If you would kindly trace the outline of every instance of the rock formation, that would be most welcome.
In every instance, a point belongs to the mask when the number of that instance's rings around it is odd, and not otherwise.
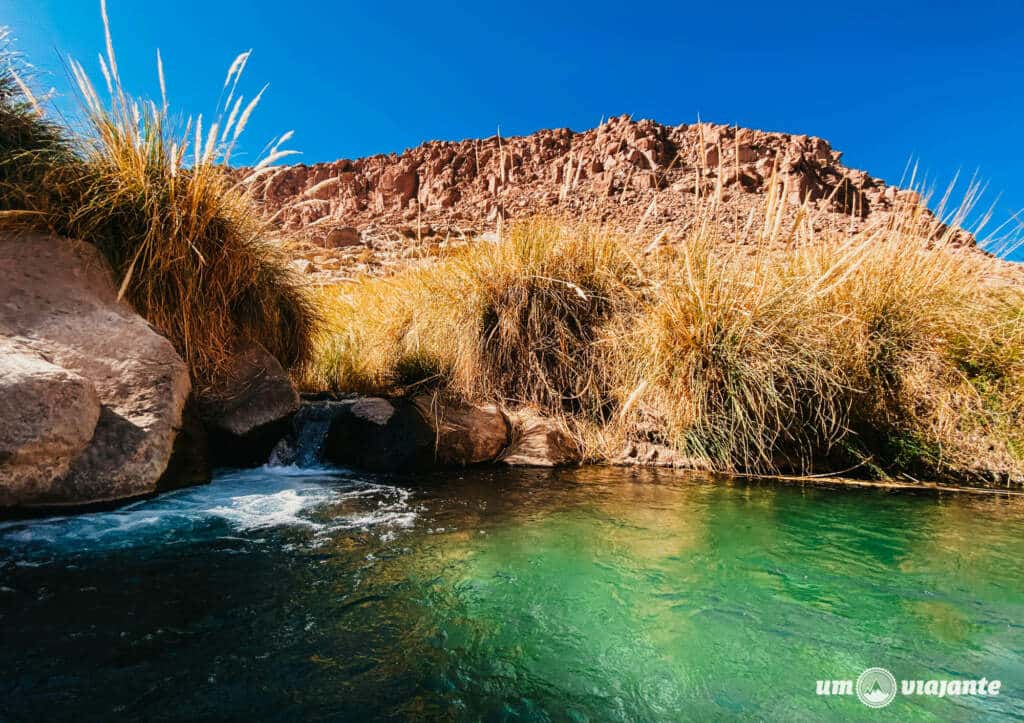
[[[512,466],[530,466],[551,467],[578,462],[581,456],[577,445],[572,439],[571,435],[554,420],[543,416],[532,410],[524,409],[511,413],[513,431],[511,442],[500,458],[503,463]]]
[[[414,399],[364,397],[328,402],[332,409],[323,442],[323,458],[336,464],[380,471],[408,470],[444,466],[462,466],[494,461],[509,443],[509,424],[503,412],[494,405],[449,404],[438,398],[421,396]]]
[[[353,267],[376,273],[398,258],[418,256],[429,244],[450,243],[495,230],[499,221],[544,213],[583,218],[671,240],[686,233],[701,199],[713,199],[719,209],[715,217],[725,240],[750,239],[752,229],[760,228],[769,192],[784,200],[787,214],[806,201],[815,209],[816,222],[854,230],[882,220],[898,206],[920,202],[916,193],[897,189],[865,172],[843,166],[840,153],[821,138],[761,131],[707,123],[668,127],[649,120],[634,121],[623,115],[579,134],[568,129],[542,130],[528,136],[451,142],[433,141],[401,153],[319,164],[282,167],[262,177],[254,190],[275,222],[307,239],[301,271],[328,274]]]
[[[553,422],[527,410],[507,413],[495,405],[477,405],[446,400],[439,395],[422,395],[412,398],[349,397],[337,398],[324,394],[304,401],[299,411],[290,419],[287,432],[278,442],[269,458],[269,464],[311,466],[326,464],[384,472],[421,470],[443,467],[459,467],[500,461],[510,465],[535,466],[554,466],[579,462],[579,453],[567,434]]]
[[[387,399],[372,397],[363,397],[335,402],[323,446],[323,457],[333,464],[376,471],[393,471],[423,468],[431,465],[435,437],[429,424],[414,403],[407,399]]]
[[[127,498],[154,492],[168,464],[190,387],[187,367],[173,347],[126,304],[120,301],[108,267],[93,245],[45,236],[0,237],[0,396],[0,507],[81,504]]]
[[[210,434],[211,456],[215,465],[234,466],[252,466],[264,463],[276,443],[286,431],[287,421],[299,408],[300,397],[288,373],[264,347],[256,342],[246,341],[238,344],[228,362],[198,404],[199,414]]]
[[[444,465],[467,465],[493,461],[499,456],[509,443],[510,425],[504,413],[495,405],[455,405],[446,403],[436,395],[421,395],[412,400],[423,417],[429,422],[434,436],[434,457],[436,463]]]

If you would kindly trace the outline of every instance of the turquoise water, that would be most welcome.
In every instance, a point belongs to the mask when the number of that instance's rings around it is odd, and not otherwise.
[[[552,472],[471,471],[452,476],[379,477],[313,470],[264,469],[223,475],[210,486],[181,491],[114,511],[76,517],[0,523],[0,720],[228,719],[573,721],[778,720],[991,720],[1024,718],[1023,499],[757,484],[665,472],[597,468]],[[990,698],[898,697],[884,710],[869,709],[852,696],[816,696],[817,679],[853,679],[871,665],[885,667],[898,679],[985,678],[1002,680],[1001,694]]]

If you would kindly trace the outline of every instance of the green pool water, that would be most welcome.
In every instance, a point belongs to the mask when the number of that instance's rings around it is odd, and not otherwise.
[[[503,721],[851,720],[1011,720],[1024,718],[1024,498],[807,487],[608,468],[543,471],[480,471],[412,477],[372,477],[344,471],[267,469],[222,474],[214,483],[115,510],[76,517],[0,522],[0,720],[470,720]],[[999,696],[938,698],[899,695],[884,709],[870,709],[853,696],[818,696],[816,681],[851,679],[873,665],[889,669],[896,679],[999,679]]]

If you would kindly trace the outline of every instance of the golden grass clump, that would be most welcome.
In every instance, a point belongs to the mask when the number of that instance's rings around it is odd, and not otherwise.
[[[771,469],[782,461],[778,456],[828,444],[839,435],[846,382],[834,361],[841,353],[808,322],[813,301],[794,268],[784,268],[797,260],[787,254],[773,261],[767,253],[752,258],[741,252],[726,251],[711,238],[697,235],[683,243],[676,265],[662,270],[663,283],[636,317],[624,320],[615,346],[621,352],[616,364],[623,403],[620,417],[634,436],[646,435],[648,441],[666,444],[721,469]]]
[[[634,428],[656,430],[655,438],[722,470],[808,472],[860,465],[872,471],[939,476],[952,472],[986,477],[994,465],[1007,474],[1019,475],[1019,465],[1006,448],[1009,430],[1019,428],[1024,300],[1020,288],[999,281],[999,260],[953,243],[955,228],[940,228],[918,208],[904,210],[885,226],[852,236],[831,232],[811,244],[763,244],[754,251],[723,247],[698,236],[683,243],[676,269],[623,337],[625,353],[618,365],[636,401],[628,411]]]
[[[79,63],[68,61],[82,100],[86,130],[63,141],[71,152],[58,158],[39,157],[36,164],[43,172],[20,183],[8,183],[2,190],[6,212],[0,219],[7,226],[28,226],[94,243],[109,260],[119,280],[121,293],[159,330],[172,341],[190,364],[195,382],[202,388],[214,379],[219,368],[243,339],[259,341],[286,366],[303,363],[309,356],[317,315],[299,280],[291,273],[285,253],[264,221],[244,179],[240,181],[227,172],[228,161],[262,93],[246,103],[235,91],[249,54],[244,52],[232,65],[224,85],[226,97],[215,120],[204,126],[202,115],[175,125],[168,109],[162,63],[157,57],[162,96],[161,103],[133,98],[122,87],[104,8],[104,22],[107,28],[107,52],[101,63],[108,99],[104,102]],[[290,133],[277,140],[252,173],[260,174],[288,152],[279,149]]]
[[[606,325],[633,305],[642,281],[639,271],[619,238],[596,229],[563,225],[545,218],[515,225],[502,242],[479,242],[427,266],[382,279],[365,279],[330,292],[327,303],[330,333],[313,365],[307,384],[363,392],[425,384],[440,385],[468,399],[495,399],[509,405],[530,405],[552,413],[602,415],[608,402],[605,364],[600,362]]]
[[[23,208],[24,189],[38,187],[47,170],[55,164],[66,163],[70,157],[70,148],[60,127],[46,119],[41,112],[39,104],[23,77],[26,72],[25,64],[10,43],[8,29],[0,28],[0,99],[0,211],[13,212]]]
[[[689,237],[658,249],[641,239],[545,220],[517,224],[499,244],[481,241],[431,265],[324,290],[330,329],[306,380],[310,387],[374,393],[431,384],[467,400],[498,402],[510,408],[530,406],[563,419],[597,458],[614,458],[630,440],[660,444],[720,471],[817,473],[858,467],[866,473],[972,477],[1018,476],[1024,371],[1024,294],[1004,277],[1000,260],[957,244],[959,236],[919,208],[907,207],[884,223],[854,236],[839,230],[813,231],[810,224],[770,228],[752,245],[723,244],[710,223],[696,222]]]
[[[452,309],[458,309],[457,327],[471,332],[459,351],[453,377],[456,389],[474,398],[497,398],[506,403],[535,406],[553,413],[585,414],[601,418],[606,411],[608,381],[604,376],[608,366],[601,361],[609,322],[629,312],[643,287],[641,270],[631,259],[623,239],[604,230],[577,226],[564,226],[550,220],[539,219],[513,227],[507,240],[460,253],[451,263],[452,278],[432,276],[433,283],[441,282],[450,289]]]

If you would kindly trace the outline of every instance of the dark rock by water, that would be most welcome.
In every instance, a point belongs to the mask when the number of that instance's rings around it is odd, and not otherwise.
[[[391,471],[406,470],[430,466],[434,463],[435,432],[412,400],[365,397],[336,403],[327,432],[324,447],[324,458],[335,464],[377,471]]]
[[[200,413],[209,431],[213,465],[238,466],[254,466],[264,463],[274,446],[287,432],[289,419],[299,408],[300,398],[288,374],[277,360],[261,344],[250,342],[240,344],[227,367],[221,371],[215,385],[215,392],[205,396],[199,406]]]
[[[291,420],[289,430],[270,456],[271,464],[307,466],[327,463],[376,471],[393,471],[482,464],[500,461],[515,465],[554,466],[578,461],[578,454],[568,435],[553,422],[534,415],[516,413],[513,422],[497,405],[476,405],[452,402],[437,396],[422,395],[411,399],[368,397],[308,400]]]
[[[197,400],[194,395],[189,398],[183,413],[181,426],[177,431],[171,456],[167,466],[157,485],[157,492],[163,492],[206,483],[211,480],[210,448],[207,430],[200,416]]]

